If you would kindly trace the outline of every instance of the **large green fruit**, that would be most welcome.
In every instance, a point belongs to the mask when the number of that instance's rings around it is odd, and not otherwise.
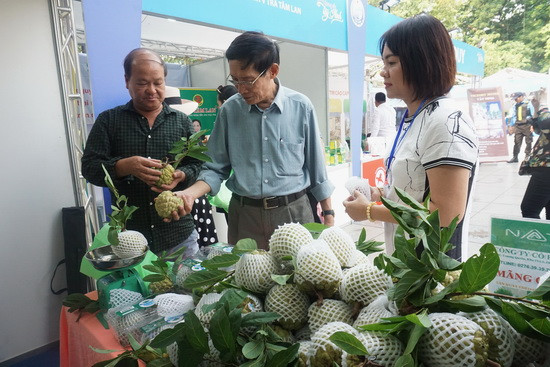
[[[163,218],[167,218],[171,217],[171,213],[178,210],[176,209],[184,204],[182,199],[174,195],[174,193],[170,191],[163,191],[156,199],[155,204],[155,208],[159,216]]]
[[[173,181],[173,175],[175,171],[174,167],[170,164],[166,164],[161,170],[160,168],[161,174],[155,185],[158,187],[162,187],[161,186],[166,184],[167,185],[171,184]]]

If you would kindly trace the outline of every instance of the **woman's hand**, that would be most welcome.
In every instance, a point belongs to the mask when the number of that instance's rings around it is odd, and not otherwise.
[[[362,194],[356,190],[353,196],[348,197],[343,203],[346,212],[353,220],[358,221],[362,221],[367,219],[366,213],[366,209],[369,203],[370,203],[366,196]]]

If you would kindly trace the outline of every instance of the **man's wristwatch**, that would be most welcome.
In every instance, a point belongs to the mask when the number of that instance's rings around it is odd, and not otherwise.
[[[335,214],[334,210],[330,209],[331,210],[325,210],[321,212],[321,216],[323,216],[330,215],[335,216]]]

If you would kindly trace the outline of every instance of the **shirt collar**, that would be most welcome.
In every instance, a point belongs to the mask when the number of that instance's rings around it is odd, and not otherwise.
[[[280,81],[277,76],[274,80],[274,81],[278,86],[278,90],[276,95],[270,107],[266,108],[268,109],[272,108],[273,104],[274,105],[279,109],[280,113],[283,113],[284,109],[284,105],[283,101],[285,97],[285,93],[281,83],[280,82]],[[257,109],[257,110],[262,111],[257,105],[248,105],[248,111],[250,112],[253,106]]]
[[[128,102],[123,106],[123,110],[133,111],[134,112],[139,113],[135,108],[131,99],[129,102]],[[163,108],[162,112],[165,114],[175,113],[176,112],[173,108],[172,110],[164,101],[162,102]]]

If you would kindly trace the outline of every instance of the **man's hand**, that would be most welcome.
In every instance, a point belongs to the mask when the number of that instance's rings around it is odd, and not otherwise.
[[[139,156],[131,156],[133,157],[123,158],[116,162],[115,166],[115,170],[117,177],[122,177],[132,175],[136,177],[150,186],[154,186],[161,175],[160,170],[154,168],[162,168],[161,160],[151,159]]]
[[[160,193],[163,191],[166,191],[174,189],[179,183],[184,181],[186,177],[186,176],[185,172],[177,170],[175,170],[173,174],[173,179],[172,183],[168,185],[166,184],[159,187],[155,185],[151,186],[151,190]]]
[[[172,211],[172,217],[163,219],[163,221],[167,222],[171,222],[173,220],[178,220],[182,217],[190,213],[192,209],[194,202],[196,198],[186,190],[181,191],[177,191],[173,193],[183,200],[183,206],[179,206],[177,211]]]
[[[365,195],[361,194],[360,192],[356,190],[353,196],[348,197],[343,203],[343,204],[346,209],[346,213],[353,219],[357,221],[362,221],[367,219],[366,213],[366,209],[369,202]]]
[[[323,224],[330,227],[334,226],[334,216],[330,214],[328,215],[324,215],[323,218]]]

